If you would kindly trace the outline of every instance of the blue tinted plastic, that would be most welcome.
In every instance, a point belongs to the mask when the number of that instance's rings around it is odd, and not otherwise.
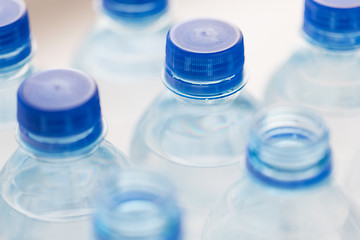
[[[202,240],[216,240],[220,239],[235,240],[241,239],[254,240],[302,239],[315,240],[326,240],[330,239],[347,240],[354,240],[360,237],[359,222],[360,216],[358,210],[339,188],[330,180],[330,167],[329,146],[327,130],[322,120],[309,110],[292,106],[275,107],[261,111],[255,119],[249,146],[248,167],[248,173],[229,189],[225,195],[221,198],[208,218]]]
[[[221,21],[213,19],[198,19],[178,24],[169,31],[167,38],[166,51],[165,84],[169,89],[180,95],[196,98],[217,97],[232,94],[244,86],[243,72],[244,58],[244,45],[242,33],[237,27]]]
[[[83,134],[83,138],[76,143],[76,145],[66,147],[67,149],[72,148],[80,148],[95,141],[100,135],[102,131],[102,122],[98,91],[95,81],[86,75],[78,71],[69,69],[54,69],[40,72],[31,76],[22,83],[18,91],[18,116],[21,138],[31,146],[46,151],[62,151],[63,144],[59,144],[58,149],[53,144],[50,149],[48,145],[43,143],[39,138],[54,137],[68,137]]]
[[[7,67],[18,63],[22,61],[28,57],[31,53],[31,41],[28,16],[27,9],[24,2],[19,0],[2,0],[0,3],[0,68]]]
[[[199,96],[196,92],[186,93],[190,96],[183,96],[179,89],[184,89],[184,82],[191,82],[191,79],[181,78],[181,84],[173,86],[178,88],[165,91],[157,97],[144,114],[135,128],[136,130],[133,136],[130,153],[134,163],[163,173],[173,180],[179,190],[180,204],[185,208],[184,221],[185,239],[200,239],[200,235],[204,221],[209,209],[223,192],[225,187],[231,185],[241,174],[242,165],[245,161],[245,149],[249,134],[249,128],[256,105],[254,99],[245,92],[227,89],[226,94],[222,91],[215,93],[214,89],[211,97]],[[240,36],[240,31],[231,25],[214,20],[204,20],[204,27],[214,23],[216,29],[219,25],[233,30],[223,32],[234,44]],[[213,73],[209,67],[209,81],[204,73],[194,82],[200,88],[206,89],[206,82],[213,82]],[[209,63],[216,55],[215,51],[222,52],[223,48],[213,47],[214,54],[204,54],[204,60],[208,56]],[[183,61],[174,61],[172,69],[184,69]],[[189,55],[192,50],[197,55],[205,46],[198,46],[187,50]],[[219,66],[222,72],[222,76],[226,76],[225,69],[233,71],[232,67]],[[200,24],[203,20],[195,21],[189,21],[190,27],[195,22],[197,27],[203,29]],[[215,84],[222,85],[226,80],[220,79]],[[231,65],[235,63],[230,61],[225,64]],[[168,85],[168,78],[163,81]],[[243,57],[241,50],[239,54]]]
[[[111,0],[102,0],[102,6],[107,13],[115,17],[128,19],[129,20],[134,20],[152,16],[157,15],[167,10],[168,4],[168,0]]]
[[[337,1],[331,0],[305,0],[305,8],[303,29],[310,39],[315,42],[315,43],[330,49],[350,49],[360,47],[360,1],[358,0]]]
[[[328,131],[322,119],[313,112],[306,109],[298,108],[291,106],[273,108],[258,114],[254,124],[248,148],[247,167],[249,173],[263,182],[277,187],[290,188],[295,188],[304,187],[318,183],[329,177],[331,173],[331,156],[329,142]]]
[[[132,170],[115,174],[108,179],[106,186],[99,196],[99,201],[94,223],[96,239],[103,240],[148,240],[152,239],[167,240],[177,240],[181,239],[181,228],[180,211],[175,201],[173,194],[174,189],[167,179],[153,173]]]

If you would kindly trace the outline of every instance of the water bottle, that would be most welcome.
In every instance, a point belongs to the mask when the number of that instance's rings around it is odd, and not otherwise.
[[[1,170],[0,175],[0,240],[7,240],[73,240],[88,240],[92,235],[92,219],[95,203],[95,195],[98,189],[103,187],[104,178],[111,169],[127,167],[127,160],[123,155],[104,139],[106,132],[106,125],[102,118],[97,87],[93,80],[81,72],[69,69],[54,69],[37,73],[26,79],[20,86],[18,91],[17,116],[19,124],[16,133],[19,147]]]
[[[128,170],[110,177],[104,189],[99,196],[99,201],[94,220],[95,240],[181,240],[181,217],[180,210],[176,203],[172,184],[165,178],[150,172],[137,170]]]
[[[304,20],[302,30],[305,41],[303,45],[293,52],[290,57],[271,78],[266,94],[265,103],[274,103],[285,102],[304,105],[317,111],[325,118],[332,133],[332,145],[336,159],[342,159],[341,165],[336,162],[335,175],[342,182],[348,170],[350,161],[358,148],[357,144],[360,140],[360,129],[358,125],[360,117],[360,0],[341,1],[331,0],[305,0]]]
[[[168,11],[168,0],[141,0],[137,1],[119,0],[100,0],[97,7],[99,13],[95,24],[83,41],[80,43],[79,48],[74,58],[74,66],[90,74],[97,79],[115,82],[136,82],[148,80],[149,76],[156,78],[161,70],[164,52],[166,34],[170,25],[170,17]]]
[[[10,156],[17,146],[14,136],[14,132],[16,123],[16,92],[19,85],[23,80],[33,72],[33,68],[31,62],[33,51],[31,43],[31,38],[28,15],[26,6],[24,2],[20,0],[1,0],[0,3],[0,168]]]
[[[103,110],[107,118],[111,130],[108,137],[112,142],[123,149],[128,150],[132,131],[143,110],[162,88],[161,83],[157,81],[162,69],[165,51],[165,39],[171,23],[171,17],[168,0],[139,0],[135,1],[123,0],[97,0],[98,17],[93,27],[80,43],[73,60],[73,66],[91,75],[98,81],[102,103]]]
[[[247,94],[242,90],[247,80],[244,68],[244,50],[243,35],[238,28],[228,23],[214,19],[194,19],[174,26],[169,32],[167,36],[165,68],[163,75],[163,81],[167,89],[158,96],[144,114],[138,124],[132,140],[130,157],[135,164],[162,172],[172,179],[179,191],[180,205],[186,209],[184,214],[185,230],[185,239],[200,239],[202,226],[209,209],[226,187],[231,185],[241,173],[242,165],[245,159],[245,146],[248,140],[249,128],[256,105],[252,97]]]
[[[360,238],[359,217],[359,211],[336,184],[331,180],[332,164],[332,156],[329,144],[329,132],[321,117],[309,110],[304,108],[291,106],[277,106],[260,112],[256,115],[253,125],[246,164],[247,168],[247,174],[236,182],[218,202],[207,221],[203,236],[203,240],[218,240],[222,239],[233,240],[237,239],[257,240],[355,240]]]

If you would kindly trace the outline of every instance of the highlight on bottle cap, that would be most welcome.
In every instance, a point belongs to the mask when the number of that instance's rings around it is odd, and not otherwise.
[[[102,0],[102,6],[106,12],[113,16],[122,18],[131,19],[136,19],[149,17],[157,15],[162,13],[167,10],[168,6],[168,0]]]
[[[18,90],[17,118],[18,119],[21,137],[31,145],[39,148],[46,147],[36,140],[38,137],[46,137],[64,138],[78,135],[84,135],[83,137],[79,136],[79,140],[73,147],[81,147],[93,141],[101,135],[102,129],[102,122],[98,91],[97,85],[94,80],[80,71],[69,69],[54,69],[37,73],[31,76],[22,83]]]
[[[18,63],[27,58],[31,53],[31,42],[29,22],[27,10],[26,6],[24,2],[20,0],[1,0],[0,3],[0,67],[7,67]]]
[[[303,29],[304,33],[313,41],[318,44],[330,49],[352,49],[360,46],[360,0],[305,0],[305,7]]]
[[[164,83],[171,90],[180,95],[192,98],[217,98],[232,94],[242,88],[245,83],[243,79],[244,53],[244,45],[243,36],[240,30],[235,26],[226,22],[214,19],[195,19],[175,25],[168,33],[166,47],[166,57]]]

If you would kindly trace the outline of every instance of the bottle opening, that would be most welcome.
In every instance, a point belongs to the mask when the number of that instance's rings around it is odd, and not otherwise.
[[[255,176],[267,182],[282,186],[294,187],[301,186],[320,181],[329,175],[331,171],[331,159],[328,130],[323,121],[318,115],[307,109],[294,106],[282,106],[267,109],[260,112],[257,116],[252,129],[251,139],[248,149],[248,170]]]
[[[172,195],[173,189],[166,179],[152,173],[139,171],[130,170],[114,175],[108,183],[101,196],[98,210],[95,217],[95,229],[99,239],[141,239],[149,238],[160,239],[179,239],[180,229],[179,210]]]

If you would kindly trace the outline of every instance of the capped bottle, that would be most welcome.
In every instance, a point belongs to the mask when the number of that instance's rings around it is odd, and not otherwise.
[[[302,46],[295,50],[291,55],[273,75],[268,86],[265,96],[265,104],[285,102],[302,105],[313,109],[320,113],[326,120],[332,133],[332,140],[333,152],[336,159],[342,159],[342,164],[335,162],[335,175],[342,182],[350,166],[350,161],[353,157],[358,147],[356,143],[360,141],[360,128],[357,127],[360,120],[360,67],[360,0],[339,1],[335,0],[305,0],[305,6],[302,30],[302,35],[305,40]]]
[[[127,159],[108,142],[104,140],[106,133],[106,127],[104,119],[102,118],[97,86],[94,80],[79,71],[68,69],[54,69],[37,73],[26,79],[19,88],[17,96],[18,100],[17,109],[18,127],[16,133],[19,147],[7,162],[0,172],[0,240],[26,240],[30,239],[45,240],[58,240],[62,239],[87,240],[92,236],[91,222],[95,205],[95,194],[103,185],[104,179],[110,170],[116,168],[122,168],[127,166]]]
[[[359,211],[336,184],[332,180],[332,156],[329,144],[329,135],[328,130],[320,116],[305,108],[290,106],[277,106],[259,112],[255,118],[252,128],[251,138],[249,143],[247,159],[247,174],[239,179],[218,202],[207,221],[203,236],[203,240],[218,240],[222,239],[233,240],[277,240],[281,239],[292,240],[354,240],[360,238],[359,221]]]
[[[109,177],[106,185],[99,196],[98,204],[94,220],[95,239],[100,240],[181,240],[181,211],[177,205],[174,193],[174,188],[168,179],[157,174],[141,170],[133,170],[123,171],[119,174],[115,174]]]
[[[163,81],[167,89],[158,96],[143,115],[138,124],[132,140],[130,155],[132,161],[137,165],[146,167],[164,173],[172,179],[179,191],[179,204],[185,208],[184,217],[184,233],[186,239],[199,239],[203,223],[209,209],[223,192],[226,187],[231,185],[241,173],[242,165],[245,160],[245,147],[248,140],[249,128],[256,104],[252,97],[243,91],[247,78],[244,68],[244,45],[242,33],[236,26],[216,19],[194,19],[174,26],[169,32],[167,36],[165,68],[163,75]]]
[[[157,81],[162,69],[165,52],[165,45],[166,35],[172,22],[169,4],[169,0],[98,0],[96,7],[98,14],[95,24],[89,32],[79,44],[73,59],[73,66],[89,74],[98,81],[103,110],[107,118],[109,126],[112,130],[108,136],[110,141],[128,151],[131,135],[131,131],[135,126],[137,120],[141,115],[142,111],[161,89],[161,83]]]
[[[31,61],[34,51],[32,45],[32,41],[27,8],[25,4],[22,0],[1,0],[0,3],[0,166],[2,166],[16,148],[16,141],[14,137],[14,133],[16,124],[16,91],[22,81],[34,71]]]

